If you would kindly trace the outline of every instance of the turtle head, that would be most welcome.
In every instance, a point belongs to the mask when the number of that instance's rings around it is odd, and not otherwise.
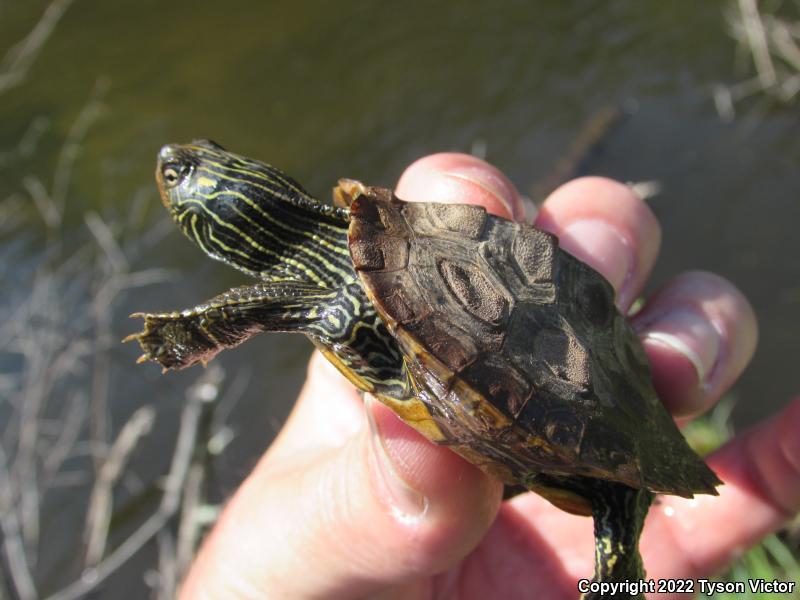
[[[211,257],[225,262],[252,275],[261,276],[268,272],[296,270],[300,279],[310,266],[298,264],[297,253],[311,256],[310,247],[321,240],[319,231],[341,230],[335,235],[346,240],[348,211],[320,203],[308,194],[299,183],[274,167],[227,151],[220,145],[208,140],[197,140],[186,144],[168,144],[159,151],[155,175],[162,201],[185,235]]]
[[[212,153],[226,154],[223,147],[209,140],[197,140],[187,144],[170,144],[163,146],[159,152],[155,175],[162,202],[179,223],[182,215],[189,210],[192,198],[199,199],[200,193],[214,193],[214,188],[219,186],[219,177],[205,171],[202,167],[212,159]]]

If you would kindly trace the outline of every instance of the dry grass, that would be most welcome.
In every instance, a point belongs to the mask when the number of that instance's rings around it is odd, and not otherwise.
[[[27,600],[41,598],[36,566],[42,542],[43,505],[50,494],[59,499],[68,493],[88,495],[82,534],[77,527],[62,531],[77,538],[58,545],[83,549],[83,561],[73,583],[45,597],[58,599],[79,598],[99,585],[149,543],[158,541],[160,571],[154,581],[154,597],[170,598],[200,539],[199,529],[207,519],[196,517],[206,511],[203,489],[209,442],[214,433],[210,416],[218,402],[225,373],[218,367],[206,369],[186,394],[178,439],[159,505],[127,539],[110,548],[114,495],[141,444],[149,443],[147,436],[158,416],[154,405],[146,404],[135,410],[121,426],[113,422],[110,400],[120,394],[113,377],[111,353],[120,343],[111,323],[122,319],[117,308],[121,297],[130,289],[163,281],[168,273],[160,269],[131,270],[137,248],[119,243],[119,230],[126,230],[126,223],[108,224],[97,212],[85,214],[86,239],[72,248],[55,227],[49,227],[48,246],[38,255],[30,285],[7,286],[0,301],[0,332],[5,342],[0,358],[19,366],[0,379],[0,522],[3,559],[0,563],[1,580],[9,588],[0,594]]]
[[[158,551],[158,570],[147,579],[155,598],[172,598],[214,510],[204,500],[210,441],[221,426],[211,417],[220,400],[225,374],[219,366],[207,369],[186,392],[177,441],[158,504],[122,542],[112,532],[115,494],[132,468],[132,460],[159,417],[153,404],[140,406],[119,425],[119,409],[111,410],[110,399],[121,394],[114,376],[112,353],[120,343],[112,323],[120,321],[119,300],[131,289],[163,281],[168,274],[162,269],[135,270],[136,257],[159,240],[169,229],[165,220],[140,236],[142,203],[151,199],[141,195],[125,203],[131,210],[112,221],[95,212],[85,212],[83,234],[77,240],[65,235],[65,211],[69,201],[74,215],[76,199],[69,198],[70,182],[79,153],[93,124],[103,115],[107,82],[97,82],[64,140],[52,175],[45,179],[32,175],[20,175],[19,193],[0,200],[0,235],[6,242],[0,248],[0,269],[5,285],[0,288],[0,335],[4,341],[0,364],[12,366],[0,375],[0,596],[23,600],[80,598],[98,587],[146,546],[152,544]],[[0,64],[0,94],[25,82],[29,69],[72,0],[53,0],[31,32],[9,51]],[[67,497],[85,497],[84,526],[63,528],[57,535],[76,538],[58,540],[58,545],[42,538],[47,500],[63,501]],[[15,146],[0,149],[0,161],[35,156],[38,143],[49,129],[49,120],[44,116],[34,119]],[[74,573],[57,573],[58,580],[73,581],[56,590],[48,590],[52,579],[40,569],[40,552],[54,546],[71,549],[72,556],[56,557],[56,563],[74,565]],[[11,243],[23,237],[43,242],[39,248]],[[45,234],[26,235],[31,227]],[[74,560],[75,549],[81,549],[81,560]]]
[[[737,0],[725,14],[729,32],[738,44],[739,56],[752,74],[739,82],[729,86],[719,85],[713,90],[717,111],[724,120],[733,120],[736,104],[748,98],[765,98],[781,104],[794,104],[800,92],[800,18],[784,18],[760,8],[755,0]]]

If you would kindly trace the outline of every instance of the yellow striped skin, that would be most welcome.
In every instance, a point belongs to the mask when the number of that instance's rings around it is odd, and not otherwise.
[[[199,142],[183,146],[166,146],[161,152],[156,174],[162,201],[186,235],[209,255],[260,279],[272,276],[276,270],[283,271],[293,279],[312,282],[322,287],[332,287],[355,277],[352,267],[346,241],[347,211],[322,204],[314,199],[296,182],[278,170],[259,162],[232,154],[206,142]],[[172,187],[164,181],[163,172],[171,163],[181,176],[180,182]]]
[[[335,367],[360,389],[374,394],[425,436],[434,441],[446,441],[424,403],[413,393],[400,350],[366,295],[352,264],[346,236],[350,218],[347,208],[324,205],[309,195],[301,185],[271,166],[228,152],[208,140],[184,145],[168,145],[160,151],[156,174],[162,201],[186,236],[208,255],[259,279],[261,283],[235,288],[193,308],[176,313],[146,314],[144,331],[132,337],[140,342],[147,358],[158,361],[165,369],[180,369],[199,362],[205,363],[223,349],[238,345],[259,331],[297,331],[307,335]]]
[[[363,390],[401,399],[409,397],[400,351],[368,300],[352,265],[347,242],[348,209],[322,204],[309,195],[296,181],[269,165],[227,152],[212,142],[199,140],[190,144],[165,146],[160,152],[156,175],[162,202],[185,235],[207,254],[258,279],[260,283],[234,289],[181,313],[145,314],[145,331],[136,336],[148,357],[158,361],[166,369],[178,369],[200,362],[206,363],[220,350],[237,345],[259,331],[297,331],[306,334],[349,379]]]

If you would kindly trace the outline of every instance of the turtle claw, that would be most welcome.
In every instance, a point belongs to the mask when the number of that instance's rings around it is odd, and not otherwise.
[[[170,355],[167,346],[167,341],[164,335],[163,328],[166,323],[160,319],[161,315],[139,312],[130,315],[131,318],[144,318],[144,325],[142,331],[128,335],[123,339],[123,343],[133,341],[137,341],[144,353],[136,359],[136,364],[141,364],[151,360],[160,363],[165,373],[171,367],[173,367],[173,362],[169,361]]]
[[[127,336],[123,341],[137,341],[144,353],[136,360],[137,364],[152,361],[157,362],[163,369],[164,374],[170,370],[180,370],[199,362],[206,364],[222,347],[212,334],[203,327],[201,316],[176,312],[169,313],[133,313],[131,317],[144,318],[144,323],[140,332]]]
[[[365,187],[361,182],[350,179],[343,178],[338,181],[337,185],[333,190],[334,205],[343,208],[349,208],[355,199],[366,192]]]

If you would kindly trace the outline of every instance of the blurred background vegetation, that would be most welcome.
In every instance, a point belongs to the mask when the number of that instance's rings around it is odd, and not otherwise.
[[[214,367],[161,376],[153,365],[133,366],[139,349],[118,341],[138,328],[129,312],[182,308],[242,282],[238,274],[206,259],[171,228],[152,183],[155,152],[165,143],[204,137],[282,167],[323,199],[342,175],[391,186],[406,165],[423,154],[445,150],[473,152],[496,164],[536,203],[597,114],[622,116],[569,167],[626,181],[655,182],[660,193],[649,200],[664,229],[663,251],[653,277],[653,287],[684,269],[711,269],[734,281],[752,300],[759,318],[762,338],[755,360],[720,409],[688,432],[698,445],[711,449],[732,432],[774,414],[796,391],[800,286],[798,91],[800,87],[800,2],[738,2],[668,3],[651,0],[480,3],[239,2],[228,6],[184,1],[0,0],[0,455],[0,598],[77,598],[92,594],[117,598],[170,597],[216,504],[230,494],[280,427],[299,389],[310,347],[301,337],[266,335],[214,361]],[[790,529],[747,555],[729,577],[798,578],[797,531]]]

